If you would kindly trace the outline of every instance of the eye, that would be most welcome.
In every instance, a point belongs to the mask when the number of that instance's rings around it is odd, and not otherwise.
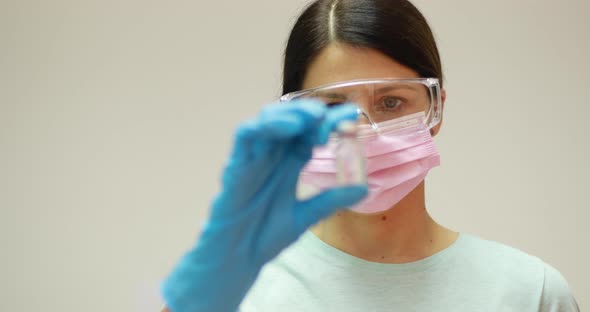
[[[344,104],[346,102],[342,101],[331,101],[333,102],[328,102],[325,104],[329,107],[331,107]]]
[[[402,101],[402,100],[396,97],[390,97],[392,96],[388,97],[384,97],[381,101],[383,108],[390,110],[394,110],[399,108],[400,105],[401,107]]]

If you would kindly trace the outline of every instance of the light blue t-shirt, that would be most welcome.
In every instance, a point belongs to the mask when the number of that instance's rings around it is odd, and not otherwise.
[[[279,312],[300,311],[328,311],[349,312],[395,311],[430,312],[436,311],[471,312],[477,311],[560,312],[579,311],[566,281],[559,272],[539,259],[513,248],[463,233],[450,247],[430,257],[414,262],[403,264],[385,264],[366,261],[343,252],[325,243],[308,231],[294,244],[265,266],[254,285],[242,303],[240,312],[267,311]]]

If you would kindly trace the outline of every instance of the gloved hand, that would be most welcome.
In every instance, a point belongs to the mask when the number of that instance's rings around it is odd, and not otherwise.
[[[263,265],[296,240],[310,226],[333,213],[338,209],[350,206],[363,198],[368,193],[365,185],[334,188],[302,202],[296,198],[296,187],[300,170],[311,157],[313,145],[326,143],[330,133],[340,121],[357,119],[356,107],[347,104],[328,109],[323,103],[307,100],[294,102],[271,105],[262,111],[258,117],[242,124],[237,131],[234,148],[222,178],[222,191],[213,202],[210,217],[195,247],[184,256],[163,284],[162,291],[166,303],[171,312],[236,311],[245,295],[254,282]]]

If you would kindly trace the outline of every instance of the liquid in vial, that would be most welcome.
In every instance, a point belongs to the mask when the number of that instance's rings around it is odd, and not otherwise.
[[[337,171],[337,183],[342,186],[351,185],[366,184],[366,168],[365,157],[362,145],[357,138],[357,129],[356,124],[352,121],[343,121],[338,124],[336,131],[338,138],[336,149],[335,151]]]

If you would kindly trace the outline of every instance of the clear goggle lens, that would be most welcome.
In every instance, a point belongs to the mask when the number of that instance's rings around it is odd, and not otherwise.
[[[378,129],[381,123],[423,113],[425,128],[430,129],[439,122],[442,110],[442,104],[438,79],[434,78],[420,78],[416,79],[391,79],[359,80],[343,82],[287,94],[281,97],[281,101],[309,98],[319,100],[330,106],[346,103],[353,103],[359,107],[359,123],[371,125],[373,129]]]

